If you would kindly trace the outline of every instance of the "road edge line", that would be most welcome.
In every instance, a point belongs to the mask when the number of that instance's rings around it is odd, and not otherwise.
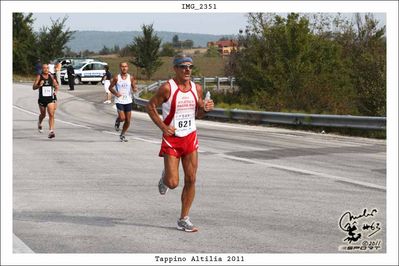
[[[13,253],[36,253],[30,248],[20,239],[13,233]]]

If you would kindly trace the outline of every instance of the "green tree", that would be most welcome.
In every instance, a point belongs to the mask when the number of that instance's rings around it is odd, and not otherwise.
[[[119,45],[117,45],[115,44],[113,49],[112,52],[112,53],[117,54],[119,54],[120,50],[120,49]]]
[[[142,27],[143,35],[135,37],[131,47],[134,58],[131,61],[135,66],[141,68],[144,75],[146,75],[147,79],[151,79],[151,77],[154,73],[162,64],[159,53],[161,43],[161,39],[154,33],[153,25],[152,24],[148,25],[143,25]]]
[[[205,54],[206,57],[219,57],[220,55],[220,54],[217,47],[213,46],[212,46],[208,48]]]
[[[188,39],[189,40],[186,40],[182,42],[182,46],[186,49],[191,49],[193,47],[194,43],[192,40]]]
[[[227,41],[232,39],[232,37],[230,36],[224,36],[218,39],[220,40],[217,41]]]
[[[82,56],[87,57],[91,55],[95,54],[95,52],[91,51],[87,49],[82,52]]]
[[[100,55],[107,55],[111,53],[111,49],[104,45],[103,47],[99,52]]]
[[[73,51],[72,51],[70,47],[66,47],[64,51],[64,56],[67,57],[77,57],[78,55],[79,54],[75,52]]]
[[[119,53],[118,53],[120,57],[123,57],[132,56],[132,53],[130,45],[126,45],[126,46],[120,49]]]
[[[48,62],[53,59],[59,57],[63,56],[66,49],[66,44],[72,39],[74,31],[71,31],[69,28],[65,29],[65,24],[68,18],[64,17],[63,19],[51,20],[52,24],[50,27],[45,26],[41,28],[40,32],[38,34],[38,41],[37,48],[40,52],[41,57],[43,62]]]
[[[161,56],[167,56],[172,57],[176,55],[176,50],[174,48],[172,43],[165,43],[162,45],[162,49],[160,55]]]
[[[172,39],[172,43],[174,48],[180,48],[180,44],[181,46],[178,35],[174,35]]]
[[[353,108],[354,92],[346,64],[342,57],[341,47],[332,40],[324,35],[316,35],[312,33],[308,18],[292,13],[285,18],[277,15],[257,13],[258,14],[249,14],[249,24],[245,33],[240,38],[240,44],[243,48],[236,57],[235,68],[235,74],[237,78],[237,82],[240,86],[242,99],[247,103],[256,105],[266,110],[279,111],[289,110],[322,113],[347,113],[356,112]]]
[[[378,21],[374,19],[372,15],[366,14],[364,19],[358,14],[356,14],[356,33],[355,38],[350,48],[351,54],[353,71],[351,74],[354,85],[357,91],[357,105],[361,114],[372,116],[386,116],[386,46],[385,27],[378,28]]]
[[[32,12],[26,15],[20,13],[13,13],[13,72],[20,74],[27,74],[33,72],[33,66],[39,55],[36,51],[36,37],[33,31],[32,25],[34,21]]]

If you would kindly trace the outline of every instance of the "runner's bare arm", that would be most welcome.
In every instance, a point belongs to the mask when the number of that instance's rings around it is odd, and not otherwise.
[[[201,118],[205,116],[206,113],[212,110],[213,110],[214,106],[213,100],[210,100],[205,103],[203,99],[203,91],[201,86],[202,85],[196,84],[197,93],[198,97],[198,107],[196,115],[197,118]]]
[[[137,92],[138,90],[137,86],[136,81],[133,75],[131,75],[131,84],[133,92]]]
[[[37,75],[32,88],[34,90],[39,89],[44,83],[44,81],[40,82],[40,85],[39,83],[40,79],[40,75]]]
[[[157,107],[163,105],[161,104],[168,100],[170,92],[171,91],[170,86],[168,83],[163,83],[165,84],[161,85],[157,92],[150,100],[146,107],[146,109],[149,115],[152,120],[161,130],[165,135],[170,136],[174,135],[175,129],[173,126],[167,126],[162,120],[159,116],[157,111]]]
[[[53,81],[53,84],[55,88],[55,94],[57,94],[59,89],[59,85],[55,78],[52,76],[51,77]]]
[[[114,75],[113,79],[111,81],[108,90],[109,88],[109,90],[114,96],[119,97],[122,95],[114,89],[114,87],[118,81],[118,75]]]
[[[107,77],[107,72],[105,72],[103,76],[101,81],[105,81]]]

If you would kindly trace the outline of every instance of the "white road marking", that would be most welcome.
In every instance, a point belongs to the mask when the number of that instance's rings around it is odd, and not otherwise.
[[[386,187],[371,183],[367,182],[359,181],[344,177],[337,176],[319,172],[292,167],[275,164],[268,163],[266,162],[249,159],[234,156],[218,153],[216,155],[223,158],[236,160],[246,162],[253,163],[265,166],[279,169],[292,171],[311,175],[318,176],[334,180],[343,182],[362,186],[381,190],[386,191]],[[155,144],[160,144],[161,142],[156,140],[146,139],[141,138],[133,136],[128,136],[134,139]],[[66,121],[58,119],[56,119],[57,121],[74,126],[81,127],[89,129],[93,128],[86,126]],[[34,115],[38,115],[38,113],[35,113],[16,106],[14,104],[14,108],[27,113]],[[120,134],[118,133],[107,131],[100,131],[107,134],[118,135]],[[202,148],[200,152],[201,153],[205,152]]]
[[[315,175],[313,176],[318,176],[334,180],[343,182],[362,186],[381,190],[386,191],[386,187],[367,182],[359,181],[344,177],[323,173],[318,172],[309,170],[305,170],[298,168],[269,163],[261,161],[250,159],[233,156],[228,155],[224,154],[215,154],[218,156],[223,158],[241,161],[249,163],[252,163],[283,170],[287,170],[304,174]]]
[[[83,125],[78,124],[71,122],[66,121],[55,118],[55,121],[74,126],[79,127],[90,129],[92,129],[91,127]],[[16,109],[20,110],[21,111],[29,114],[38,116],[39,114],[40,113],[36,113],[22,108],[14,105],[13,107]]]
[[[153,139],[146,139],[134,136],[129,134],[130,135],[126,135],[131,139],[133,139],[146,142],[156,144],[161,144],[161,141]],[[118,136],[120,135],[120,133],[108,131],[101,131],[102,133]]]
[[[21,240],[14,234],[13,235],[13,253],[34,253],[32,249],[31,249]]]

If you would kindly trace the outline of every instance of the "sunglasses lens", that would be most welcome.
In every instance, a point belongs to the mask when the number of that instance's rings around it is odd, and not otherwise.
[[[193,69],[194,65],[187,65],[181,64],[183,65],[179,65],[177,66],[181,69]]]

